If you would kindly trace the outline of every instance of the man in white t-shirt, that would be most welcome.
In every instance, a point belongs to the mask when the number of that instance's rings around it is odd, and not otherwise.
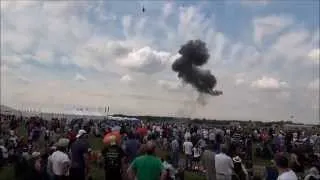
[[[185,133],[184,137],[185,139],[186,140],[191,138],[191,134],[189,130],[188,129]]]
[[[67,179],[69,175],[69,170],[71,163],[71,162],[66,152],[69,142],[69,140],[65,138],[61,138],[56,145],[57,146],[57,150],[51,155],[50,155],[48,159],[48,163],[49,171],[53,173],[54,177],[54,179]]]
[[[216,178],[218,180],[231,180],[232,178],[232,174],[234,166],[232,159],[227,154],[226,156],[227,150],[227,148],[224,144],[221,148],[221,152],[215,156],[215,160]]]
[[[279,173],[277,180],[298,180],[298,179],[296,175],[289,167],[289,162],[288,158],[281,154],[282,155],[277,155],[275,158],[276,165]]]
[[[188,138],[183,144],[183,150],[186,156],[186,169],[191,169],[192,165],[192,151],[193,145],[191,141],[190,142],[190,138]]]

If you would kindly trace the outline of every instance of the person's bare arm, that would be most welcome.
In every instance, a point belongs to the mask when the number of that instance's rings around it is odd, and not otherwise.
[[[185,147],[184,143],[182,144],[183,148],[183,152],[185,152]]]
[[[130,165],[127,171],[128,176],[129,180],[134,180],[135,178],[135,173],[132,167],[132,165]]]
[[[232,159],[230,159],[230,165],[232,169],[234,168],[234,164]]]

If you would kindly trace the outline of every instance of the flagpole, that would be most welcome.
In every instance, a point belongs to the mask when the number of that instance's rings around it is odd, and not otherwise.
[[[108,121],[109,108],[109,107],[110,106],[106,107],[105,108],[107,115],[107,119]]]
[[[107,112],[107,121],[108,119],[108,108],[106,114]]]

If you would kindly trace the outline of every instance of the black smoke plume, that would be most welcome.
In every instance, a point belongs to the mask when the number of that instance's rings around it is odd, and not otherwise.
[[[176,59],[172,65],[172,70],[178,73],[178,77],[187,83],[192,85],[200,94],[204,93],[209,94],[213,96],[217,96],[222,95],[222,91],[214,90],[217,83],[216,77],[208,70],[201,69],[201,66],[207,63],[210,56],[207,49],[206,45],[203,41],[199,40],[189,40],[186,44],[182,45],[181,49],[178,51],[181,56],[180,58]]]

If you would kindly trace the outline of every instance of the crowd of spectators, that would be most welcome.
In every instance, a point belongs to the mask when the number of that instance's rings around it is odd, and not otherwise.
[[[134,180],[163,180],[184,179],[184,171],[191,171],[206,176],[206,180],[245,180],[254,179],[279,180],[296,180],[301,179],[310,180],[319,179],[319,168],[320,140],[319,131],[309,132],[301,130],[285,131],[280,128],[253,128],[249,130],[245,127],[225,127],[219,128],[193,124],[169,122],[147,123],[139,121],[114,121],[102,119],[97,121],[78,119],[69,122],[65,119],[54,119],[47,121],[39,117],[25,118],[27,117],[6,116],[2,115],[0,123],[0,168],[12,164],[15,171],[15,179],[27,180],[31,179],[48,180],[83,180],[92,178],[92,168],[102,168],[105,173],[105,179]],[[256,164],[254,158],[268,159],[270,163],[266,165],[263,177],[257,177],[254,172]],[[88,138],[95,136],[105,142],[102,149],[92,149]],[[22,127],[26,132],[16,132]],[[158,152],[164,152],[161,157]]]

